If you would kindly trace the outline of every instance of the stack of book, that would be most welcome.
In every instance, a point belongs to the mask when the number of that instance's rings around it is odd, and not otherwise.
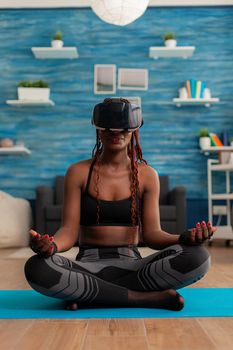
[[[220,147],[225,145],[223,143],[218,136],[214,133],[209,133],[209,135],[211,142],[211,146],[216,146]]]
[[[204,82],[200,80],[190,79],[185,82],[185,84],[184,88],[186,89],[187,93],[187,97],[190,98],[205,98],[204,95],[204,90],[206,87],[205,83]]]

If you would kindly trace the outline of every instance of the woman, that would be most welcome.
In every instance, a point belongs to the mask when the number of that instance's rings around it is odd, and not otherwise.
[[[65,177],[65,190],[62,225],[53,238],[31,230],[31,247],[37,254],[30,258],[25,265],[25,275],[32,288],[46,295],[66,300],[67,308],[74,310],[79,307],[139,307],[162,308],[174,310],[182,310],[185,300],[176,290],[193,283],[205,275],[209,267],[209,254],[201,244],[204,240],[209,239],[215,230],[210,223],[197,223],[196,227],[180,235],[163,232],[160,226],[159,207],[159,177],[143,158],[138,138],[138,129],[143,123],[140,111],[125,99],[105,99],[103,103],[97,104],[94,109],[92,122],[96,127],[97,137],[92,159],[77,162],[69,167]],[[140,231],[147,246],[160,251],[141,259],[137,246]],[[78,240],[79,252],[75,262],[57,254],[70,249]]]

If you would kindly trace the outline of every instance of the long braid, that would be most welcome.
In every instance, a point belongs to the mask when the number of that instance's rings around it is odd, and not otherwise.
[[[137,187],[138,169],[138,165],[135,161],[135,157],[136,151],[134,145],[134,138],[132,134],[131,140],[129,156],[131,156],[131,195],[132,199],[131,206],[131,217],[132,225],[135,226],[136,224],[136,219],[137,201]]]
[[[141,213],[140,202],[139,197],[140,199],[140,193],[138,175],[138,163],[142,163],[147,164],[147,162],[142,156],[142,151],[139,142],[139,135],[138,130],[135,130],[132,135],[130,146],[128,146],[128,154],[131,160],[131,193],[132,197],[131,212],[132,225],[135,226],[136,222],[136,218],[138,219],[139,229],[141,228]]]
[[[101,143],[98,130],[96,130],[96,143],[92,151],[92,156],[94,159],[95,161],[97,157],[97,156],[101,154],[102,150],[102,143]]]
[[[93,162],[96,163],[97,167],[96,169],[95,186],[94,188],[96,193],[97,207],[97,223],[99,226],[100,213],[100,209],[99,190],[99,183],[100,175],[99,177],[100,163],[100,155],[102,151],[102,143],[101,143],[98,130],[96,130],[96,143],[94,147],[92,152]]]

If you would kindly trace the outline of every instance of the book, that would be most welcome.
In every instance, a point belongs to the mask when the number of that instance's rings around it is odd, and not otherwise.
[[[204,98],[204,90],[206,86],[206,84],[202,81],[201,80],[201,85],[200,98]]]
[[[188,79],[185,84],[186,90],[187,90],[188,98],[191,98],[191,89],[190,82]]]
[[[196,94],[196,80],[195,79],[191,79],[190,81],[191,93],[191,98],[195,98]]]
[[[202,84],[201,80],[197,80],[196,83],[196,89],[195,98],[200,98],[201,90],[201,82]]]
[[[222,142],[219,138],[215,133],[209,133],[209,136],[211,140],[211,146],[220,146],[218,147],[224,146]]]
[[[228,146],[229,142],[228,134],[227,130],[224,130],[222,134],[222,141],[224,146]]]

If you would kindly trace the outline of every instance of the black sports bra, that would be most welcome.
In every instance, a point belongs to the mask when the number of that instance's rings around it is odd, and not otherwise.
[[[103,200],[99,199],[99,208],[100,206],[99,215],[99,224],[97,224],[97,199],[92,196],[88,192],[94,165],[94,162],[92,162],[89,172],[86,187],[84,192],[81,198],[81,217],[80,224],[84,226],[132,226],[131,211],[131,205],[132,197],[120,200],[114,201]],[[136,217],[136,225],[139,223]]]

